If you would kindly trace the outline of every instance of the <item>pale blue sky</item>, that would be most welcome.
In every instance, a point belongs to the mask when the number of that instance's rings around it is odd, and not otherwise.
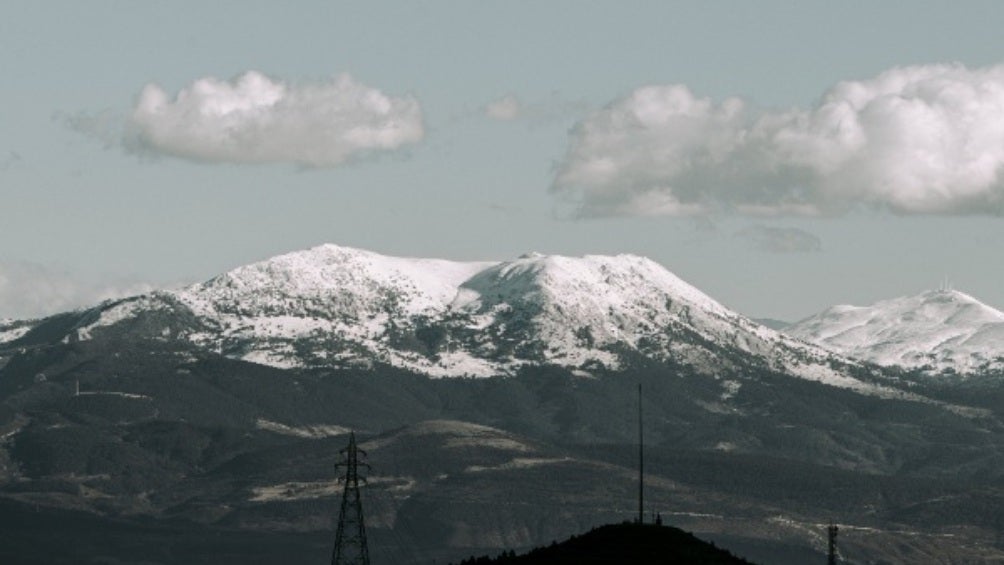
[[[0,283],[0,317],[35,315],[89,300],[104,290],[200,280],[249,261],[329,242],[393,254],[465,259],[506,259],[529,250],[566,254],[630,252],[652,258],[727,305],[749,315],[796,320],[834,303],[865,303],[935,287],[943,277],[993,306],[1004,307],[1000,242],[1004,240],[1004,221],[998,214],[924,216],[860,210],[827,218],[753,217],[727,211],[699,217],[559,218],[550,186],[571,142],[570,128],[635,89],[649,85],[684,84],[696,95],[718,101],[736,95],[767,111],[811,107],[840,80],[865,80],[897,66],[960,63],[971,69],[1004,63],[1000,42],[1004,8],[997,2],[384,2],[6,2],[0,4]],[[172,95],[204,76],[227,80],[252,70],[289,83],[322,82],[343,73],[392,97],[412,97],[420,104],[426,132],[422,141],[340,166],[308,170],[293,164],[214,164],[125,150],[115,133],[146,85],[155,83]],[[750,233],[795,228],[809,237],[808,252],[770,252]],[[527,117],[504,122],[485,117],[484,107],[509,93],[521,100]],[[108,126],[85,135],[67,126],[67,117],[103,118]]]

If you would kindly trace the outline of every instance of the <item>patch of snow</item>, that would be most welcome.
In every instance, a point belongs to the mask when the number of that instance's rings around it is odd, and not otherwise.
[[[291,345],[283,347],[281,351],[259,349],[250,351],[240,356],[240,359],[253,363],[285,369],[302,367],[303,363],[297,358]]]
[[[448,440],[445,445],[449,448],[475,448],[473,447],[488,448],[507,451],[516,451],[521,452],[532,451],[532,448],[523,443],[513,439],[505,437],[477,436],[468,436],[466,437],[459,437]]]
[[[425,374],[431,377],[487,377],[512,373],[514,364],[497,363],[477,357],[466,351],[457,350],[440,354],[436,361],[432,361],[422,356],[415,354],[410,355],[392,351],[387,353],[382,360],[394,366]]]
[[[465,448],[480,447],[496,449],[505,451],[526,452],[535,451],[532,447],[515,439],[508,433],[492,427],[467,422],[451,420],[428,420],[409,426],[390,435],[371,439],[360,445],[365,450],[376,450],[402,438],[406,438],[426,436],[445,436],[445,446],[449,448]]]
[[[329,481],[301,482],[289,482],[266,486],[252,488],[252,495],[248,500],[252,502],[293,501],[338,496],[344,487],[336,480]]]
[[[505,463],[495,466],[488,466],[472,465],[464,469],[464,472],[471,473],[478,473],[492,471],[502,471],[524,469],[547,465],[557,464],[572,461],[568,456],[563,458],[515,458]]]
[[[11,324],[5,325],[0,323],[0,344],[11,342],[22,337],[30,331],[33,327],[32,325],[14,326]]]
[[[336,480],[327,481],[300,481],[288,482],[265,486],[253,487],[249,501],[254,502],[297,501],[339,496],[344,488],[344,484]],[[406,492],[414,489],[418,482],[412,477],[399,477],[374,475],[367,477],[367,484],[371,486],[382,485],[383,489],[392,492]]]
[[[134,393],[130,393],[115,391],[80,391],[78,396],[115,396],[123,398],[152,400],[152,397],[146,395]]]
[[[734,397],[737,394],[741,387],[741,383],[734,380],[725,380],[721,382],[723,391],[719,398],[723,401],[727,401]]]
[[[97,320],[80,327],[76,328],[75,336],[77,341],[86,341],[92,339],[92,332],[97,328],[109,327],[136,317],[139,313],[162,309],[164,306],[157,297],[156,293],[143,295],[101,305]]]
[[[283,435],[305,438],[316,439],[348,434],[351,430],[342,426],[326,424],[318,424],[302,426],[292,426],[260,418],[256,420],[256,428]]]

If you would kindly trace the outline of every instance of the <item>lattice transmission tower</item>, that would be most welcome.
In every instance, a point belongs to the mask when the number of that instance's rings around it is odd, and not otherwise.
[[[836,543],[839,530],[837,526],[832,523],[831,522],[827,529],[828,539],[828,565],[837,565],[838,561],[838,556]]]
[[[359,488],[359,481],[366,482],[365,478],[359,476],[359,467],[369,470],[370,466],[364,462],[359,462],[359,455],[366,456],[366,452],[357,448],[354,433],[350,433],[349,445],[339,452],[344,455],[344,460],[336,465],[336,469],[344,467],[344,474],[340,479],[344,484],[343,493],[331,565],[370,565],[369,555]]]

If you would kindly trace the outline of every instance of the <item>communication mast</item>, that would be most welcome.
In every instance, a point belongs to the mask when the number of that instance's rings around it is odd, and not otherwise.
[[[344,483],[344,487],[331,565],[370,565],[369,555],[359,488],[359,481],[366,482],[364,477],[359,476],[359,466],[369,470],[370,466],[364,462],[360,463],[358,459],[360,454],[365,458],[366,452],[357,448],[354,433],[350,433],[349,446],[339,452],[344,455],[344,461],[336,464],[336,468],[344,468],[344,475],[340,478]]]

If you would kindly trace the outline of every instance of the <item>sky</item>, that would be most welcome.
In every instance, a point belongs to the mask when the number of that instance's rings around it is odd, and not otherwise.
[[[998,2],[716,2],[480,1],[476,2],[34,1],[7,0],[0,10],[0,318],[42,316],[118,296],[204,280],[239,265],[328,242],[392,255],[500,261],[530,251],[567,255],[630,253],[648,256],[726,305],[749,316],[795,321],[837,303],[863,304],[938,287],[943,280],[993,306],[1004,309],[1000,242],[1004,241],[1004,56],[999,46],[1004,9]]]

